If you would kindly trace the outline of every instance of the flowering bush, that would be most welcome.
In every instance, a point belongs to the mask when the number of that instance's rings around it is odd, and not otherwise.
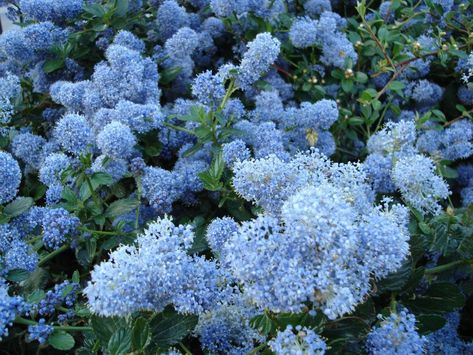
[[[16,27],[0,35],[0,342],[6,353],[147,354],[473,354],[473,116],[473,10],[471,1],[409,0],[375,1],[297,0],[0,0]]]

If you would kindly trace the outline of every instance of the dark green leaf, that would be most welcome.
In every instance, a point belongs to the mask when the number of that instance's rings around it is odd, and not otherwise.
[[[126,324],[124,320],[120,318],[104,317],[92,316],[91,321],[94,333],[103,346],[107,346],[111,337],[118,329],[125,328]]]
[[[6,278],[7,280],[15,282],[20,282],[24,281],[28,278],[30,274],[31,273],[26,270],[20,269],[15,269],[11,270],[7,273]]]
[[[45,73],[51,73],[55,71],[64,67],[65,63],[64,59],[62,58],[58,58],[54,59],[51,59],[46,61],[43,66],[43,69]]]
[[[456,286],[450,283],[437,283],[430,286],[426,293],[422,295],[417,295],[415,299],[406,299],[402,302],[414,312],[422,314],[423,313],[431,314],[449,312],[462,307],[465,299],[460,289]]]
[[[149,322],[145,318],[139,317],[135,322],[133,326],[132,334],[132,338],[133,350],[141,352],[146,346],[148,344],[150,332]]]
[[[122,199],[115,201],[107,208],[105,212],[105,216],[109,218],[113,218],[124,215],[125,214],[135,209],[139,206],[140,202],[135,198],[125,198],[127,199]]]
[[[191,315],[183,315],[173,312],[172,314],[165,316],[162,314],[154,319],[151,323],[150,327],[152,334],[152,342],[161,348],[166,348],[171,345],[178,343],[185,337],[192,332],[198,320],[198,317]]]
[[[269,317],[267,313],[265,313],[257,316],[250,320],[250,325],[259,332],[265,335],[267,335],[272,332],[276,331],[276,325],[274,321]]]
[[[119,329],[113,333],[109,340],[107,348],[110,355],[124,355],[128,353],[131,348],[131,337],[130,333],[128,329]]]
[[[421,334],[426,334],[440,329],[445,325],[446,321],[442,316],[430,314],[428,315],[420,315],[416,316],[418,331]]]
[[[403,264],[397,271],[397,272],[389,274],[388,276],[380,281],[377,286],[381,293],[389,291],[397,291],[402,289],[409,279],[410,275],[412,271],[412,264],[410,258],[403,263]]]
[[[48,338],[48,344],[49,344],[54,348],[58,350],[61,350],[65,351],[69,350],[73,348],[75,344],[74,338],[68,333],[64,331],[59,330],[55,330]]]
[[[31,207],[34,203],[33,199],[30,197],[19,197],[4,207],[3,213],[4,214],[11,218],[16,217],[20,215]]]
[[[116,15],[121,17],[125,16],[128,10],[129,5],[129,1],[127,0],[116,0],[116,6],[115,13]]]

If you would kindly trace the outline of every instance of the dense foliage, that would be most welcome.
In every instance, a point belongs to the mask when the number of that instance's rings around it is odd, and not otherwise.
[[[0,345],[4,353],[149,354],[473,354],[473,222],[473,0],[393,0],[389,1],[285,0],[0,0],[16,27],[0,35]]]

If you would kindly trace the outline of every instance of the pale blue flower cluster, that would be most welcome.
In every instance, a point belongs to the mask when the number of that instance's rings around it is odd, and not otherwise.
[[[319,60],[325,65],[343,68],[350,67],[357,62],[358,56],[351,42],[340,29],[344,24],[344,20],[337,14],[330,11],[323,11],[318,20],[307,17],[296,18],[290,29],[289,38],[292,44],[297,48],[305,48],[313,46],[319,46],[322,50],[322,55]],[[313,7],[312,16],[319,12],[316,5],[308,4]],[[321,4],[322,7],[326,5]]]
[[[24,240],[16,227],[9,224],[0,224],[0,275],[4,276],[11,270],[19,269],[31,272],[36,269],[38,261],[38,255],[28,243]]]
[[[413,156],[402,157],[395,165],[392,172],[392,176],[394,184],[401,193],[405,201],[422,213],[427,213],[438,214],[442,208],[437,201],[446,199],[450,193],[447,183],[440,177],[436,173],[435,165],[431,159],[422,155],[411,155]]]
[[[168,305],[173,305],[178,312],[198,314],[211,309],[219,302],[224,293],[221,287],[225,287],[225,275],[214,261],[209,261],[201,257],[188,255],[187,251],[191,246],[194,238],[194,234],[190,226],[175,226],[170,218],[164,217],[149,225],[147,230],[137,238],[137,245],[122,246],[111,253],[109,261],[96,265],[92,273],[91,280],[85,290],[91,310],[95,313],[105,316],[125,316],[140,310],[161,311]]]
[[[8,286],[4,280],[0,278],[0,340],[9,335],[8,327],[12,326],[13,322],[17,315],[28,312],[28,307],[22,297],[18,296],[10,296],[8,293]]]
[[[0,124],[4,124],[9,123],[15,111],[14,105],[14,101],[18,98],[21,92],[21,87],[19,78],[15,75],[9,73],[4,77],[0,78]]]
[[[41,226],[43,238],[43,242],[46,247],[50,249],[57,249],[66,243],[70,237],[77,235],[77,228],[80,222],[79,218],[71,214],[63,208],[51,208],[33,207],[30,212],[29,219],[31,226]]]
[[[268,343],[274,353],[278,355],[291,354],[303,354],[324,355],[328,347],[324,340],[311,329],[299,326],[294,327],[289,324],[284,331],[278,331],[277,336]]]
[[[85,0],[63,0],[59,1],[51,0],[20,0],[19,5],[24,15],[29,19],[39,21],[50,21],[59,23],[70,20],[79,15],[82,9]]]
[[[397,313],[393,313],[388,317],[378,316],[380,320],[379,325],[371,330],[366,340],[366,349],[368,353],[373,355],[382,354],[392,355],[397,354],[424,354],[427,341],[426,337],[419,335],[415,324],[416,320],[414,315],[404,309]]]
[[[262,341],[263,337],[259,335],[257,331],[250,326],[250,320],[257,315],[257,309],[246,300],[243,295],[237,293],[230,298],[230,301],[224,303],[209,311],[204,313],[199,316],[199,321],[194,331],[202,344],[203,348],[210,354],[217,354],[221,353],[230,354],[245,354],[252,350],[256,341]]]
[[[201,103],[206,106],[215,107],[219,105],[225,94],[225,88],[221,76],[215,75],[210,71],[205,71],[195,77],[192,86],[192,92],[194,97]]]
[[[76,114],[67,114],[60,119],[56,124],[54,131],[54,137],[58,143],[65,151],[74,155],[78,156],[86,152],[88,145],[92,143],[92,131],[88,122],[84,116]]]
[[[0,151],[0,204],[3,204],[9,202],[14,199],[18,192],[22,177],[22,174],[18,163],[12,156],[12,155],[6,152]]]
[[[250,158],[250,152],[243,140],[238,139],[223,145],[222,148],[223,159],[226,164],[231,167],[234,163],[238,161],[242,161],[246,160]]]
[[[50,334],[51,335],[52,334],[54,330],[53,326],[46,324],[46,320],[43,318],[41,318],[38,323],[39,324],[33,325],[29,325],[28,328],[28,335],[30,340],[37,340],[40,344],[44,344],[47,340]]]
[[[232,233],[220,253],[225,265],[229,265],[232,273],[245,287],[245,294],[258,305],[276,312],[298,312],[310,301],[333,319],[352,310],[370,290],[370,277],[381,278],[400,267],[408,252],[407,210],[402,206],[387,201],[381,206],[374,205],[374,195],[368,183],[367,177],[360,165],[332,163],[314,150],[309,154],[300,154],[287,163],[272,155],[262,159],[237,162],[234,166],[234,188],[242,197],[264,208],[266,213],[251,221],[242,223],[237,232]]]
[[[132,155],[134,147],[136,144],[136,139],[131,130],[127,125],[117,121],[113,121],[105,126],[101,132],[97,136],[97,146],[105,155],[115,159],[127,159]]]
[[[262,75],[268,72],[270,67],[276,60],[279,55],[280,49],[280,41],[269,33],[259,33],[254,40],[248,43],[247,50],[244,54],[238,69],[237,81],[237,85],[244,90],[248,90]]]

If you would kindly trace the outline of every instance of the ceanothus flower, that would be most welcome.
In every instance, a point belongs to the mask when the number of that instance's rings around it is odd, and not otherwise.
[[[16,316],[28,312],[28,307],[26,303],[22,297],[18,296],[10,296],[8,293],[8,286],[4,280],[0,278],[0,340],[9,335],[8,327],[12,326]]]
[[[206,238],[213,252],[219,255],[222,253],[225,242],[230,238],[232,234],[238,230],[238,225],[233,218],[229,217],[224,217],[222,218],[217,218],[212,221],[207,228]]]
[[[180,195],[174,173],[164,169],[155,167],[146,167],[143,172],[142,181],[143,195],[155,209],[164,213],[169,213],[172,209],[172,204],[178,199]]]
[[[44,160],[40,168],[39,173],[39,180],[44,184],[48,186],[54,185],[61,184],[62,173],[70,167],[71,163],[71,159],[62,153],[50,153]]]
[[[278,331],[276,337],[268,343],[271,349],[276,355],[297,354],[303,354],[324,355],[327,349],[327,346],[324,340],[317,334],[313,330],[306,327],[297,326],[294,328],[289,324],[284,331]]]
[[[394,166],[392,173],[393,182],[404,198],[410,205],[424,214],[430,213],[437,214],[440,212],[441,208],[439,201],[447,198],[450,193],[447,183],[439,176],[435,172],[436,168],[434,163],[430,158],[417,154],[400,158]]]
[[[211,354],[218,354],[222,353],[235,355],[240,354],[245,354],[253,350],[255,341],[264,341],[263,337],[259,335],[257,331],[251,327],[250,320],[258,314],[258,310],[248,302],[243,295],[238,292],[230,297],[230,301],[224,303],[211,310],[200,315],[198,323],[195,328],[194,333],[199,339],[204,349]]]
[[[165,0],[159,7],[156,16],[156,23],[157,25],[159,38],[163,41],[165,41],[177,32],[180,28],[190,26],[190,21],[189,16],[186,11],[184,7],[178,5],[178,3],[174,0]]]
[[[392,313],[389,317],[377,316],[380,320],[379,325],[371,330],[366,340],[366,349],[369,354],[377,355],[385,354],[389,355],[402,354],[424,354],[427,340],[424,336],[419,335],[415,324],[416,320],[414,315],[403,309],[398,314]]]
[[[32,272],[36,269],[38,261],[38,256],[31,246],[24,241],[17,228],[10,224],[0,224],[0,275],[3,276],[11,270],[20,269]]]
[[[223,275],[214,261],[209,261],[202,257],[188,255],[187,251],[191,246],[194,238],[194,234],[190,226],[175,226],[170,218],[165,217],[150,224],[143,234],[138,236],[136,245],[123,245],[111,253],[109,260],[95,266],[90,282],[84,291],[88,299],[90,308],[93,312],[103,316],[125,316],[137,311],[148,311],[160,312],[168,305],[173,305],[178,312],[198,314],[213,308],[222,296]]]
[[[136,143],[136,138],[128,126],[118,121],[113,121],[105,126],[101,132],[97,136],[97,145],[104,155],[106,155],[115,159],[128,159],[132,154]]]
[[[53,0],[20,0],[19,5],[23,15],[29,19],[33,19],[37,21],[50,21],[60,23],[70,20],[79,15],[82,9],[85,0],[63,0],[59,1]]]
[[[244,90],[248,90],[254,82],[255,82],[264,74],[269,71],[270,65],[274,63],[278,56],[280,51],[280,41],[272,36],[270,33],[259,33],[254,40],[247,44],[247,50],[244,54],[241,62],[238,68],[237,85]]]
[[[92,131],[88,122],[84,116],[76,114],[65,114],[56,124],[54,131],[54,137],[64,150],[77,156],[86,152],[88,146],[92,141]]]
[[[11,154],[6,152],[0,151],[0,204],[3,204],[9,202],[14,199],[17,194],[21,181],[22,176],[20,168],[18,162],[13,158]]]
[[[303,6],[306,13],[307,13],[311,16],[316,16],[326,11],[332,11],[332,5],[330,1],[331,0],[307,0],[304,4]]]
[[[118,32],[113,41],[113,45],[114,44],[120,45],[139,52],[142,53],[145,49],[145,45],[143,41],[130,32],[128,31],[122,30]]]
[[[222,151],[223,159],[226,164],[231,167],[235,162],[239,161],[243,161],[249,159],[251,154],[245,143],[242,140],[238,139],[231,142],[227,143],[222,146]]]
[[[210,0],[210,7],[215,14],[220,17],[227,17],[235,14],[239,15],[244,13],[248,11],[249,7],[249,0]]]
[[[41,318],[38,323],[39,324],[33,325],[29,325],[28,328],[28,336],[30,340],[37,340],[40,344],[44,344],[47,340],[50,334],[51,335],[52,334],[54,330],[53,326],[46,324],[46,320],[43,318]]]
[[[201,103],[205,105],[214,107],[218,105],[222,100],[225,94],[225,89],[223,81],[221,76],[215,75],[210,71],[206,71],[196,76],[193,82],[192,87],[192,93],[195,98]]]
[[[460,323],[460,315],[458,311],[447,314],[446,317],[447,321],[444,327],[428,335],[427,336],[426,350],[428,354],[468,354],[473,352],[473,343],[467,343],[462,339],[460,337],[457,330]]]
[[[292,24],[289,33],[289,38],[294,47],[299,48],[306,48],[315,45],[317,41],[317,21],[306,17],[302,17],[300,18],[296,18]]]

